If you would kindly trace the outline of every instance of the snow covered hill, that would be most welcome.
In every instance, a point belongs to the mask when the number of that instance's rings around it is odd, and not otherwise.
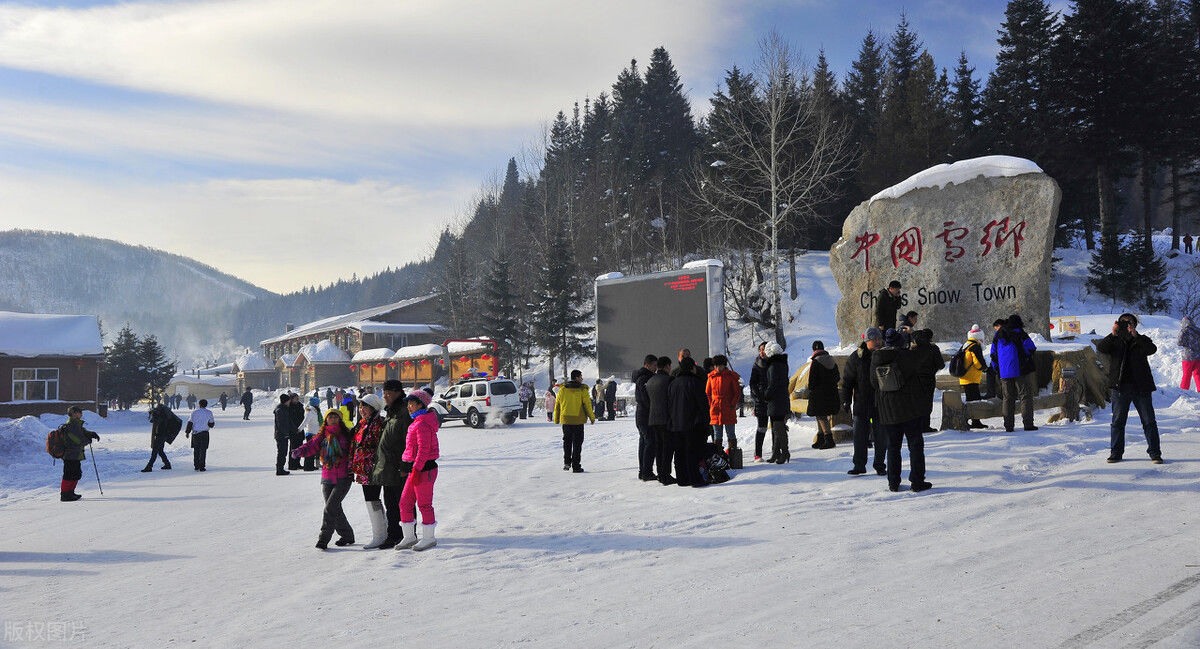
[[[102,239],[50,232],[17,230],[0,232],[0,309],[26,312],[99,314],[106,334],[111,335],[128,321],[139,334],[154,334],[182,359],[212,358],[233,343],[229,338],[229,311],[232,306],[257,297],[272,295],[267,291],[189,258],[148,248]]]

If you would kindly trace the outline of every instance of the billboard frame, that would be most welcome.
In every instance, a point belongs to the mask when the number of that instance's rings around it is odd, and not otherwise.
[[[596,306],[594,320],[594,342],[597,353],[597,369],[602,374],[607,373],[620,376],[613,368],[603,368],[600,353],[601,324],[599,318],[599,287],[650,280],[665,279],[688,273],[695,274],[703,272],[707,286],[706,296],[708,320],[708,355],[728,354],[724,291],[724,265],[721,260],[707,259],[690,262],[677,269],[639,275],[626,276],[620,273],[611,273],[597,277],[593,284],[593,299]],[[631,367],[621,371],[626,372],[636,369]],[[703,357],[696,358],[698,363]]]

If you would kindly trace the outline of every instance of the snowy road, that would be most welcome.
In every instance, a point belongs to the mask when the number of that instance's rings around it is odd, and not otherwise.
[[[217,415],[206,473],[194,473],[186,447],[173,450],[173,471],[140,475],[147,429],[136,416],[108,425],[98,454],[106,495],[98,498],[89,460],[78,503],[58,503],[55,467],[46,462],[44,487],[6,487],[0,502],[0,616],[5,626],[4,646],[61,646],[86,636],[86,647],[377,646],[426,638],[435,647],[547,646],[560,647],[794,646],[799,647],[1200,647],[1200,448],[1197,398],[1159,395],[1165,466],[1150,465],[1133,415],[1127,462],[1106,466],[1108,415],[1086,425],[1044,425],[1038,433],[940,433],[927,436],[931,492],[890,494],[882,477],[848,477],[850,447],[811,451],[811,421],[792,425],[793,461],[787,465],[749,465],[729,483],[699,490],[636,481],[636,437],[630,419],[587,426],[582,475],[561,472],[559,432],[541,419],[504,429],[474,430],[452,423],[440,435],[443,457],[436,495],[439,547],[426,553],[361,550],[369,534],[359,488],[345,502],[361,545],[324,553],[312,548],[320,524],[318,474],[275,477],[269,413],[258,410],[250,423],[232,410]],[[748,446],[753,423],[741,422],[738,437]]]

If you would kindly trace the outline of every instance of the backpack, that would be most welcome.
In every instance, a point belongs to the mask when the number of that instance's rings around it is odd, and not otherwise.
[[[173,444],[183,426],[182,420],[173,412],[168,411],[159,425],[159,436],[168,444]]]
[[[46,438],[46,451],[52,458],[59,459],[63,458],[66,452],[68,444],[66,439],[67,425],[64,423],[59,427],[49,432]]]
[[[875,368],[875,377],[879,385],[878,391],[883,392],[896,392],[901,390],[904,386],[903,378],[900,373],[899,367],[894,363],[889,363]]]
[[[967,372],[967,366],[966,353],[968,350],[969,344],[963,346],[954,354],[950,360],[948,368],[949,373],[954,377],[961,378],[965,376]]]
[[[727,481],[731,478],[728,472],[730,468],[730,464],[724,451],[712,444],[709,444],[707,449],[709,454],[706,460],[701,462],[701,468],[700,473],[706,484],[719,484]]]

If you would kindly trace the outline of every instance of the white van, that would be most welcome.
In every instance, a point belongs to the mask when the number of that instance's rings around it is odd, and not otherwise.
[[[511,380],[503,378],[479,378],[463,380],[432,400],[430,407],[443,423],[448,420],[460,419],[473,428],[482,428],[487,420],[498,421],[510,426],[517,418],[521,407],[516,384]]]

